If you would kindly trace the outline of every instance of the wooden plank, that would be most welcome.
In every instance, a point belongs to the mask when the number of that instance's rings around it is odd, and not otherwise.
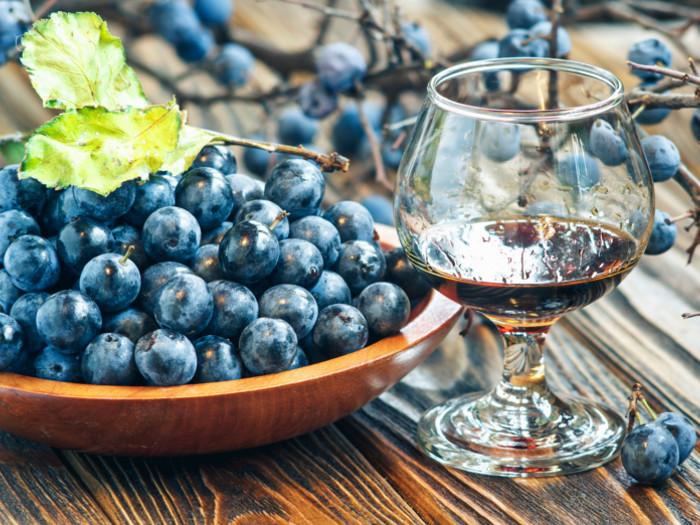
[[[0,523],[7,525],[45,524],[50,525],[72,525],[87,523],[98,525],[111,523],[87,490],[85,490],[81,482],[50,448],[0,432]]]
[[[155,458],[147,459],[108,457],[69,452],[61,453],[64,459],[74,470],[114,523],[126,524],[147,523],[190,524],[221,523],[239,524],[250,523],[310,524],[315,523],[421,524],[421,519],[335,426],[331,425],[321,430],[281,443],[240,452],[188,458]]]
[[[457,523],[540,524],[544,523],[579,524],[583,518],[587,524],[623,524],[696,523],[699,515],[697,507],[687,508],[698,476],[690,478],[677,476],[661,490],[631,484],[617,459],[612,465],[574,476],[555,478],[507,479],[473,475],[436,465],[418,450],[414,441],[415,422],[378,401],[358,412],[343,430],[357,438],[353,441],[378,469],[391,479],[397,489],[416,509],[428,523]]]

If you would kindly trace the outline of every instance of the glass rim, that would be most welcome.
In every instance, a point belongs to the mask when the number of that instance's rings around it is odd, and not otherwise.
[[[428,95],[433,102],[442,109],[468,117],[502,121],[539,122],[553,120],[565,121],[591,117],[619,106],[624,97],[624,88],[620,79],[608,70],[589,64],[566,59],[550,58],[526,58],[499,58],[473,61],[457,64],[443,70],[432,77],[428,85]],[[598,80],[611,88],[610,96],[589,104],[563,108],[539,109],[512,109],[488,108],[459,102],[443,95],[438,92],[438,86],[446,81],[458,78],[467,74],[483,72],[504,69],[529,71],[536,69],[573,74]]]

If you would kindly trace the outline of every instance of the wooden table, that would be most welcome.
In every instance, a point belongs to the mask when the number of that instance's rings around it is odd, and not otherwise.
[[[428,407],[454,395],[491,387],[501,372],[500,344],[493,327],[479,321],[465,339],[458,335],[458,326],[431,357],[393,389],[347,418],[307,435],[256,449],[199,457],[142,459],[98,456],[53,449],[0,432],[0,524],[176,524],[231,523],[243,524],[420,523],[635,524],[700,523],[700,458],[697,449],[673,478],[657,489],[638,485],[624,473],[619,459],[593,471],[563,478],[529,479],[500,479],[467,474],[438,465],[418,450],[415,435],[417,417]],[[684,232],[672,251],[659,257],[646,257],[625,282],[609,296],[582,311],[570,314],[555,326],[548,341],[548,374],[554,390],[606,402],[624,412],[631,383],[641,381],[654,408],[684,412],[700,429],[700,320],[681,320],[681,313],[700,309],[700,262],[687,266],[685,251],[692,234]],[[502,19],[479,13],[466,13],[446,4],[410,4],[414,16],[440,37],[438,44],[443,52],[505,32]],[[622,65],[628,45],[643,34],[636,28],[588,26],[573,32],[574,58],[617,70],[630,87],[633,81]],[[0,76],[0,133],[45,122],[47,114],[31,102],[29,87],[10,66]],[[292,6],[275,3],[237,2],[238,18],[249,28],[289,39],[303,30],[284,23]],[[698,174],[700,154],[687,128],[689,112],[681,112],[656,129],[675,138],[685,160]],[[658,205],[664,209],[679,211],[690,206],[687,198],[672,181],[657,186]],[[198,116],[213,128],[222,115],[212,112]]]

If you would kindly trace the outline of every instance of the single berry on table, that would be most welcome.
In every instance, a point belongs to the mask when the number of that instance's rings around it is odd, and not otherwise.
[[[641,483],[655,485],[662,483],[672,474],[679,462],[679,451],[676,441],[671,433],[661,425],[645,424],[636,427],[628,433],[622,444],[620,454],[624,468],[634,479]]]
[[[696,432],[689,420],[683,415],[673,412],[665,412],[658,415],[657,419],[651,424],[655,425],[659,425],[667,429],[672,435],[676,441],[679,451],[679,455],[678,464],[682,463],[687,459],[694,448],[696,443]]]

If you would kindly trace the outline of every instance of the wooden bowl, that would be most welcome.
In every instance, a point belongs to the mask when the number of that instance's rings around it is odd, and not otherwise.
[[[279,441],[317,429],[350,414],[388,389],[424,360],[446,335],[458,318],[462,307],[432,290],[412,312],[410,321],[401,332],[348,355],[282,373],[223,382],[166,387],[136,386],[104,386],[56,382],[4,372],[0,373],[0,429],[50,446],[99,454],[141,456],[179,456],[237,450]],[[397,240],[393,229],[377,228],[385,248],[396,246]]]

